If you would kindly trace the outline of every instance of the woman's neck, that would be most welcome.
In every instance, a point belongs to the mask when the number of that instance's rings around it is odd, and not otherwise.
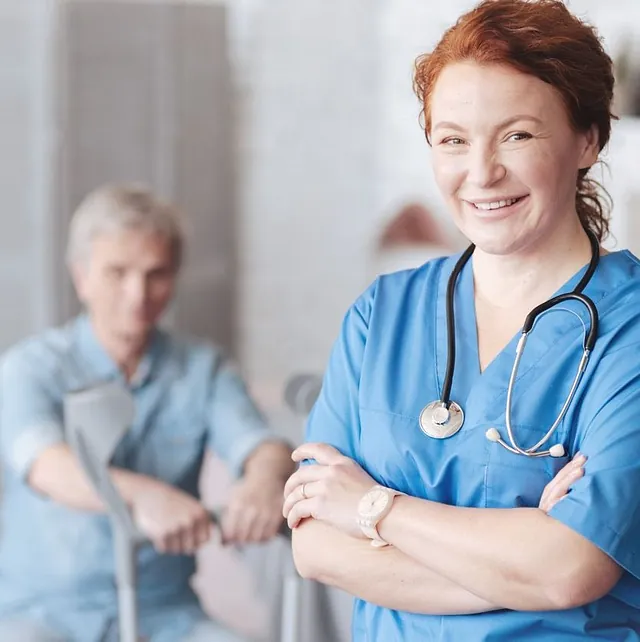
[[[525,308],[529,309],[549,298],[584,265],[589,262],[591,255],[591,247],[589,238],[576,218],[575,224],[568,230],[557,229],[551,237],[544,239],[522,252],[505,256],[488,254],[476,247],[473,257],[473,266],[476,300],[492,307],[514,309]]]

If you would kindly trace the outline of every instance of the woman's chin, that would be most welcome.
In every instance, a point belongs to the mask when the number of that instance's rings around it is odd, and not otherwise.
[[[468,237],[476,246],[476,248],[485,254],[496,256],[509,256],[514,254],[527,245],[526,236],[521,228],[516,231],[510,226],[504,226],[504,230],[497,227],[491,230],[474,228],[469,230]]]

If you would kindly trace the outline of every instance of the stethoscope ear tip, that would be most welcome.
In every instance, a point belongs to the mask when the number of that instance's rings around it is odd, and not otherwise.
[[[501,438],[499,433],[497,429],[492,427],[493,428],[490,428],[486,431],[485,436],[489,441],[494,442],[499,442]]]
[[[485,431],[485,436],[488,441],[500,444],[510,452],[531,457],[544,457],[548,455],[554,458],[562,458],[565,454],[565,450],[562,444],[552,445],[548,451],[541,451],[537,452],[532,450],[526,451],[515,447],[515,445],[510,446],[502,440],[500,433],[497,428],[491,427]]]

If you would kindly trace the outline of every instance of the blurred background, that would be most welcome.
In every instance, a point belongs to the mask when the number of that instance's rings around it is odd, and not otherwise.
[[[451,227],[432,180],[428,149],[418,122],[419,106],[412,92],[412,64],[473,1],[419,2],[412,0],[193,0],[0,0],[0,298],[0,350],[25,336],[66,320],[78,310],[63,263],[66,226],[71,212],[87,192],[108,181],[143,181],[182,206],[189,219],[187,262],[167,324],[217,341],[237,358],[255,396],[279,428],[299,441],[303,422],[283,409],[282,391],[287,379],[299,372],[321,372],[345,309],[379,272],[419,264],[431,256],[457,251],[464,243]],[[636,0],[572,0],[570,9],[597,25],[615,62],[618,77],[617,112],[620,116],[606,158],[610,169],[597,172],[615,201],[610,247],[640,251],[640,183],[637,177],[637,151],[640,147],[640,3]]]
[[[411,89],[412,63],[472,1],[458,0],[437,4],[407,0],[352,0],[343,3],[318,0],[137,1],[113,0],[1,0],[0,5],[0,130],[1,134],[0,293],[4,302],[0,325],[0,350],[26,335],[66,319],[77,310],[62,260],[67,219],[84,194],[106,181],[139,179],[180,204],[190,220],[188,260],[169,322],[178,328],[212,337],[233,353],[258,394],[267,402],[279,400],[283,382],[295,371],[321,371],[345,308],[380,271],[422,261],[430,254],[456,250],[462,242],[452,231],[432,180],[428,149],[418,124],[419,107]],[[573,0],[569,6],[598,26],[617,65],[619,80],[618,112],[621,116],[607,155],[612,175],[603,177],[615,200],[612,246],[635,248],[640,238],[632,212],[640,202],[635,153],[640,137],[640,4],[635,0]]]

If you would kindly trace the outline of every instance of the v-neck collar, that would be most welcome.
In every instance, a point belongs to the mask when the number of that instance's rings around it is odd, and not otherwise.
[[[484,388],[482,382],[495,381],[496,374],[500,380],[507,381],[512,369],[517,344],[521,336],[521,329],[517,332],[487,366],[484,370],[480,370],[475,303],[475,292],[472,263],[473,255],[459,274],[454,294],[456,351],[454,373],[450,398],[466,408],[471,392],[476,400],[480,398],[475,393],[477,388]],[[568,333],[589,323],[587,310],[579,304],[570,308],[573,314],[567,313],[554,315],[554,323],[542,331],[534,329],[529,336],[516,381],[520,379],[545,356],[555,343],[561,340]],[[449,278],[460,255],[456,255],[444,262],[439,279],[436,311],[435,352],[436,379],[440,396],[443,387],[447,361],[446,293]],[[596,304],[607,292],[597,282],[604,268],[626,252],[615,252],[600,257],[598,268],[584,291]],[[586,263],[555,292],[553,296],[573,291],[588,267]],[[506,384],[500,387],[499,397],[506,396]],[[565,305],[559,304],[556,309],[567,309]],[[483,403],[490,401],[484,398]]]
[[[473,273],[473,254],[465,266],[465,270],[467,277],[460,285],[464,292],[465,300],[473,302],[469,309],[470,315],[468,332],[473,331],[473,336],[475,340],[470,342],[473,346],[473,357],[477,367],[478,374],[481,376],[491,369],[499,358],[505,352],[514,357],[517,345],[522,335],[522,327],[529,312],[522,318],[522,322],[513,336],[482,370],[480,362],[478,334],[477,312],[475,302],[475,285]],[[590,262],[587,262],[550,296],[547,301],[562,294],[570,293],[574,290],[589,267]],[[586,287],[593,282],[603,257],[601,256],[595,271]],[[535,331],[533,330],[528,336],[532,337]]]

